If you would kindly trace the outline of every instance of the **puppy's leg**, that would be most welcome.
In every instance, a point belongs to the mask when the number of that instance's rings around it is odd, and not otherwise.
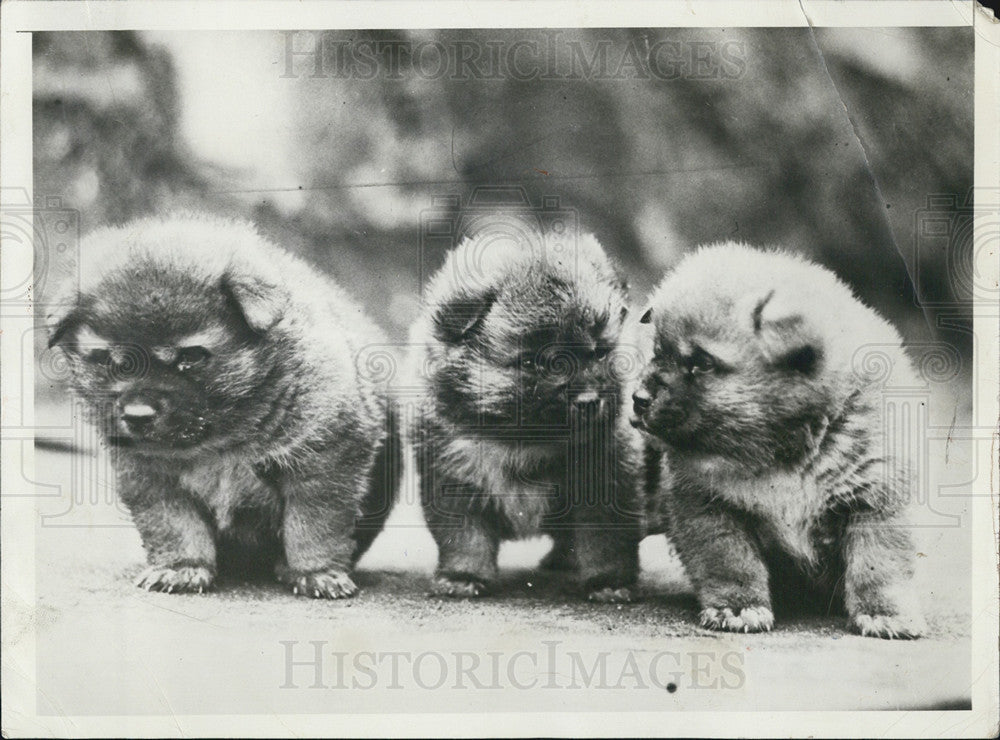
[[[888,639],[914,639],[927,629],[910,585],[914,570],[914,548],[910,533],[900,521],[867,515],[854,515],[846,528],[844,542],[845,572],[844,582],[845,604],[852,628],[863,635]]]
[[[416,430],[414,450],[423,514],[428,527],[438,546],[438,564],[430,591],[431,595],[454,597],[477,597],[488,592],[496,578],[500,533],[496,523],[481,509],[489,496],[477,487],[446,472],[438,451],[441,440],[428,426]]]
[[[481,516],[470,514],[458,521],[450,523],[438,517],[428,518],[429,526],[439,548],[439,562],[431,588],[432,595],[454,597],[477,597],[489,592],[497,576],[497,557],[500,539],[495,529]]]
[[[639,569],[638,555],[641,521],[636,502],[636,493],[632,474],[613,446],[595,450],[591,445],[589,464],[582,466],[569,464],[568,477],[574,528],[574,541],[580,581],[589,600],[601,602],[628,602],[634,599]]]
[[[671,537],[683,564],[696,589],[701,608],[700,619],[702,626],[714,629],[741,632],[769,631],[773,624],[767,569],[756,547],[741,524],[725,511],[714,510],[703,504],[680,507],[671,513],[674,522]]]
[[[358,589],[349,574],[356,545],[354,534],[355,523],[360,514],[360,501],[369,485],[365,473],[370,467],[370,455],[348,454],[349,450],[341,450],[336,454],[317,456],[297,466],[294,473],[286,473],[281,483],[285,506],[281,531],[286,561],[275,570],[280,581],[289,585],[296,595],[334,599],[354,596]]]
[[[454,597],[474,597],[486,594],[497,577],[497,557],[500,540],[499,532],[474,504],[485,495],[450,477],[428,475],[428,467],[418,460],[421,482],[421,499],[425,520],[438,546],[438,565],[431,587],[431,595]]]
[[[589,600],[608,603],[629,602],[634,599],[639,567],[638,558],[639,537],[637,524],[617,520],[608,521],[606,517],[592,516],[593,512],[583,512],[577,518],[575,537],[580,579]]]
[[[144,570],[135,581],[136,585],[147,590],[172,593],[187,592],[203,592],[211,588],[216,575],[216,547],[213,531],[194,501],[168,481],[144,477],[140,479],[127,473],[119,477],[119,491],[141,536],[149,567]]]

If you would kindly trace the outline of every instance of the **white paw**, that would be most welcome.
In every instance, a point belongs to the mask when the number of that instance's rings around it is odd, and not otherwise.
[[[337,599],[353,597],[359,590],[349,575],[342,571],[320,571],[305,573],[293,571],[283,570],[279,573],[279,580],[290,586],[293,593],[300,596],[319,598]]]
[[[769,631],[773,628],[774,616],[771,610],[763,605],[754,607],[745,607],[739,610],[738,614],[728,607],[719,609],[711,607],[703,609],[700,614],[700,626],[711,629],[745,633]]]
[[[170,593],[192,592],[203,593],[211,588],[215,577],[209,569],[201,566],[183,566],[176,568],[171,568],[156,566],[151,566],[146,569],[136,578],[135,585],[148,591],[154,591]]]
[[[448,578],[444,576],[437,576],[432,581],[429,595],[453,598],[475,598],[486,594],[488,590],[487,583],[480,581]]]
[[[922,635],[926,630],[926,624],[922,616],[918,614],[891,615],[880,615],[858,614],[851,617],[851,625],[854,630],[863,636],[887,639],[896,639],[905,640],[914,639]]]

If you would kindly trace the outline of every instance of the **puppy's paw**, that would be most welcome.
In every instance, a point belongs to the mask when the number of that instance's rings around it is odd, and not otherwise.
[[[617,588],[610,587],[606,587],[590,591],[587,597],[589,601],[600,603],[629,603],[637,599],[633,588],[625,586]]]
[[[317,598],[339,599],[352,597],[356,595],[359,589],[346,572],[337,570],[324,570],[305,573],[281,568],[278,572],[278,579],[291,587],[292,592],[296,595]]]
[[[851,618],[851,626],[853,630],[863,636],[887,639],[898,639],[903,640],[916,639],[926,632],[926,624],[922,616],[918,614],[884,615],[857,614]]]
[[[208,568],[201,566],[181,566],[174,568],[155,566],[150,566],[141,573],[135,580],[135,585],[148,591],[154,591],[170,593],[179,593],[190,592],[203,593],[211,589],[214,579],[214,575]]]
[[[475,598],[485,595],[490,591],[487,583],[479,580],[455,578],[443,576],[436,576],[431,583],[429,595],[433,596],[453,598]]]
[[[773,628],[774,618],[771,609],[765,606],[743,607],[736,613],[732,609],[725,607],[720,609],[711,607],[703,609],[700,614],[700,626],[711,629],[744,633],[769,631]]]

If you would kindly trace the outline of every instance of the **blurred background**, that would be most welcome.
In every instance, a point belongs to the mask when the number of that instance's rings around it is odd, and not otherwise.
[[[434,207],[463,208],[480,185],[519,187],[533,209],[547,204],[572,212],[624,266],[637,302],[685,252],[702,243],[730,238],[797,249],[835,270],[861,297],[893,320],[910,343],[946,342],[957,350],[967,376],[972,347],[969,275],[973,236],[963,227],[970,213],[973,166],[973,39],[971,28],[765,29],[612,29],[301,32],[69,32],[34,34],[34,199],[79,211],[80,230],[179,207],[250,217],[270,236],[333,275],[353,293],[396,339],[402,340],[418,306],[421,272],[436,267],[448,242],[427,240],[421,216]]]

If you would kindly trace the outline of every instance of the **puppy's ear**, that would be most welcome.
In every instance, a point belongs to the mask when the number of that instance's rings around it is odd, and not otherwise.
[[[45,319],[48,336],[48,347],[52,348],[68,340],[78,323],[76,312],[72,306],[59,306],[49,312]]]
[[[232,267],[222,278],[222,291],[232,301],[244,318],[248,326],[258,334],[266,333],[284,316],[290,299],[285,288],[278,284],[241,270],[237,267]]]
[[[452,344],[457,344],[471,338],[481,327],[483,322],[497,299],[496,291],[488,291],[478,296],[468,296],[447,302],[440,307],[434,315],[434,334],[441,341]]]
[[[822,360],[823,346],[818,335],[808,322],[804,313],[787,295],[779,295],[775,289],[755,298],[751,314],[751,321],[754,333],[758,336],[767,359],[775,368],[808,375],[814,372]]]
[[[48,306],[45,321],[48,337],[48,347],[52,348],[69,340],[75,332],[82,320],[80,305],[75,301],[72,296],[60,299],[55,301]]]
[[[754,333],[760,336],[776,331],[785,332],[800,327],[804,324],[804,316],[802,311],[795,305],[791,301],[787,295],[779,295],[777,290],[772,289],[763,295],[752,297],[751,321]]]

